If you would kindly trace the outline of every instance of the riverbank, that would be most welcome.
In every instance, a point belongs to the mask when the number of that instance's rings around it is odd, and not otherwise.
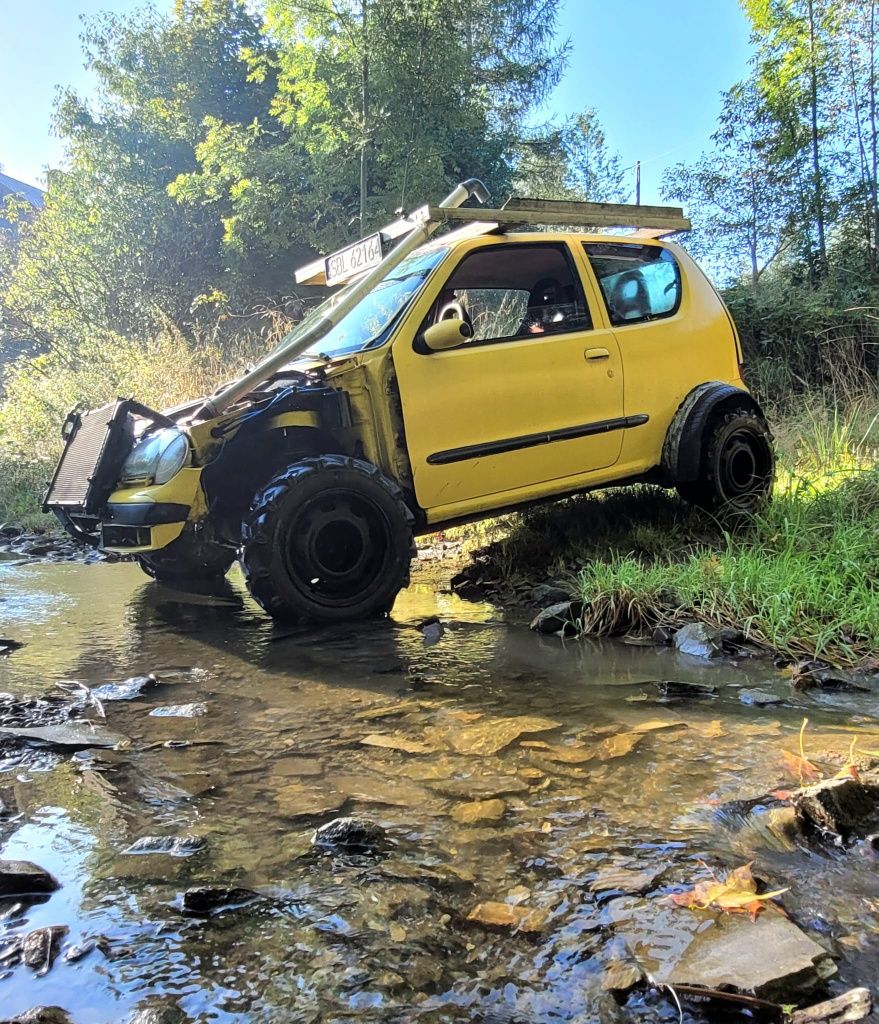
[[[770,415],[776,434],[780,470],[773,503],[746,529],[730,534],[718,523],[679,500],[675,494],[652,486],[603,492],[563,501],[498,523],[496,536],[473,552],[471,564],[457,583],[462,592],[489,594],[504,603],[530,601],[536,588],[548,586],[582,601],[577,624],[584,634],[600,636],[647,634],[658,626],[674,627],[693,620],[739,629],[754,643],[791,657],[820,657],[841,665],[861,665],[875,656],[879,624],[879,595],[874,588],[879,566],[879,462],[876,452],[876,401],[861,400],[840,413],[814,403],[797,414]]]

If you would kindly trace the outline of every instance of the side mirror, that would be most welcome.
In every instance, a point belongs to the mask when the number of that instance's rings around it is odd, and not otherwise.
[[[456,348],[472,337],[472,328],[464,321],[455,317],[441,320],[429,327],[423,332],[422,339],[427,348],[432,351],[441,351]]]

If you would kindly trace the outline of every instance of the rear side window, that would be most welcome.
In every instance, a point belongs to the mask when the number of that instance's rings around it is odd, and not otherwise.
[[[612,326],[621,326],[674,315],[680,306],[681,296],[681,275],[677,262],[671,252],[659,246],[623,243],[584,243],[585,250],[599,283]]]

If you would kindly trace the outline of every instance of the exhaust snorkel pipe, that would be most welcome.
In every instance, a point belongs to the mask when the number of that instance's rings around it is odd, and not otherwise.
[[[424,207],[410,215],[414,227],[337,305],[304,333],[299,333],[295,328],[289,332],[277,350],[242,377],[232,383],[205,402],[194,415],[195,420],[207,420],[217,416],[288,362],[325,336],[371,289],[436,231],[444,221],[429,219],[428,207]],[[489,192],[480,180],[473,178],[459,184],[439,205],[439,209],[455,210],[473,195],[481,204],[489,200]]]

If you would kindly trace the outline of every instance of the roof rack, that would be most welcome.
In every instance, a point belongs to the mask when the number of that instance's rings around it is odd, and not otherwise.
[[[441,211],[434,207],[427,207],[432,218],[434,214],[446,220],[495,222],[502,228],[525,225],[540,226],[551,225],[599,228],[618,227],[658,230],[668,234],[689,230],[692,222],[684,216],[683,208],[628,204],[604,203],[512,197],[501,209],[469,208]]]
[[[512,197],[499,210],[476,207],[450,208],[428,205],[327,257],[318,259],[298,269],[294,276],[298,284],[319,285],[334,285],[350,279],[379,261],[385,244],[411,231],[426,222],[459,223],[465,225],[455,234],[484,234],[524,227],[563,226],[584,229],[615,228],[634,228],[638,238],[659,238],[690,229],[691,223],[679,207],[652,206],[629,204],[603,203]],[[372,255],[360,257],[355,270],[346,254],[365,247]],[[345,271],[334,269],[334,265],[345,266]]]

